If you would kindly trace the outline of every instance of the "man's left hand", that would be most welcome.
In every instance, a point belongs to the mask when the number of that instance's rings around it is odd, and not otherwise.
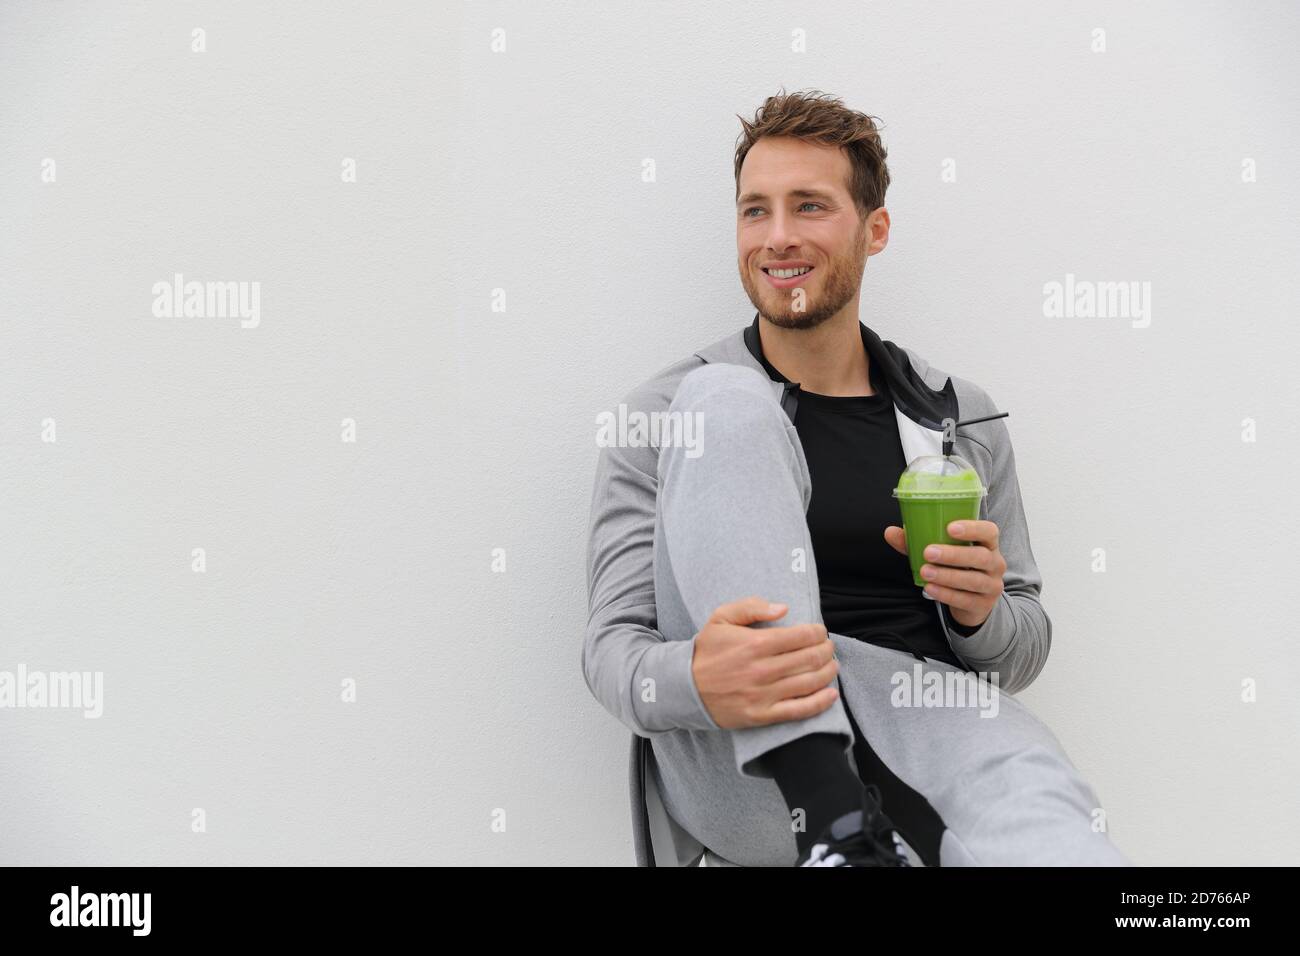
[[[921,576],[929,581],[925,586],[925,592],[948,606],[951,618],[966,627],[977,628],[987,619],[1004,589],[1003,577],[1008,565],[999,550],[999,529],[994,522],[986,520],[963,520],[948,524],[948,534],[955,539],[973,542],[969,545],[929,545],[925,552],[926,563],[922,565]],[[905,533],[901,527],[889,526],[884,534],[887,543],[904,555],[908,554]]]

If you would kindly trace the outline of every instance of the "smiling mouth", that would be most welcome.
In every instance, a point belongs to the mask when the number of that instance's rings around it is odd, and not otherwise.
[[[801,267],[802,271],[787,269],[761,267],[760,271],[765,275],[771,287],[780,290],[786,290],[805,285],[815,267]]]

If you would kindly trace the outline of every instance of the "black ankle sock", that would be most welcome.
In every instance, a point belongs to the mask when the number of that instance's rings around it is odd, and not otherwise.
[[[801,854],[821,833],[826,826],[840,816],[862,807],[863,784],[851,767],[839,734],[814,733],[792,741],[766,753],[763,758],[766,766],[771,772],[791,812],[797,809],[805,810],[805,830],[795,833],[798,850]]]

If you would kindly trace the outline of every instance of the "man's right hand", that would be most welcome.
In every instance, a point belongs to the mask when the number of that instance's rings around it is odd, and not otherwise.
[[[752,597],[717,607],[696,638],[691,670],[702,701],[717,724],[725,730],[805,719],[828,709],[840,697],[834,680],[839,670],[832,643],[823,624],[800,624],[763,629],[746,626],[754,623],[778,620],[788,612],[787,606]]]

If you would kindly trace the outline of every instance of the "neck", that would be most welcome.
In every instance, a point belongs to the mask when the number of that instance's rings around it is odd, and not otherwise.
[[[875,394],[871,385],[869,359],[863,344],[858,319],[846,310],[810,330],[781,328],[760,317],[759,334],[764,357],[789,380],[800,384],[803,390],[832,397],[867,396]]]

